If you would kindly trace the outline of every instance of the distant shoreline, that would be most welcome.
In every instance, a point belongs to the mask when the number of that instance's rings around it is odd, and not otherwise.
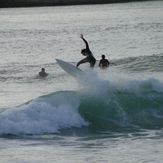
[[[147,0],[0,0],[0,8],[17,7],[28,7],[51,6],[56,6],[73,5],[77,5],[94,4],[99,4],[116,3],[130,2],[143,1],[149,1]]]

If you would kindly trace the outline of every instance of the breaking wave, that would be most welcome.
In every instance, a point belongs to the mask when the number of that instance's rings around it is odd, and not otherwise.
[[[154,78],[138,79],[124,78],[112,80],[105,80],[99,79],[96,75],[90,72],[92,76],[87,74],[82,83],[85,86],[81,89],[76,91],[60,91],[44,96],[39,97],[20,106],[12,108],[3,109],[0,114],[0,135],[9,134],[33,134],[56,133],[63,129],[74,128],[81,128],[85,126],[97,130],[113,130],[130,128],[134,130],[137,129],[161,129],[163,126],[163,83],[160,79]]]

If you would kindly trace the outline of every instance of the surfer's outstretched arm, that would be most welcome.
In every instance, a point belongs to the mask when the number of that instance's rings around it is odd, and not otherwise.
[[[81,34],[81,38],[85,43],[86,45],[86,49],[90,51],[88,42],[84,39],[83,34]]]
[[[80,64],[88,62],[88,60],[89,59],[85,58],[81,60],[77,63],[76,67],[78,67]]]

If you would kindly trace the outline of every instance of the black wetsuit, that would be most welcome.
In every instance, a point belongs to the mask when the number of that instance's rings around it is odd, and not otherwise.
[[[110,63],[107,59],[101,59],[99,63],[99,67],[103,68],[103,69],[108,67]]]
[[[48,74],[45,72],[41,71],[40,73],[39,71],[39,76],[42,77],[46,77]]]
[[[77,68],[80,64],[88,62],[90,63],[90,67],[94,67],[94,66],[96,62],[96,60],[93,55],[89,48],[88,42],[83,38],[82,38],[86,45],[86,49],[84,49],[84,53],[86,54],[83,54],[87,57],[83,59],[77,63]]]

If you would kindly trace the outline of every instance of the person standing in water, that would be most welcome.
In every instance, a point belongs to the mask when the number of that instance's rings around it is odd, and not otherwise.
[[[86,62],[90,63],[90,67],[92,67],[93,68],[96,62],[96,60],[93,55],[91,51],[90,50],[88,42],[84,39],[83,34],[81,34],[81,38],[84,42],[86,46],[86,48],[81,50],[81,54],[85,56],[86,56],[86,57],[78,62],[76,66],[77,67],[81,64],[86,63]]]
[[[105,58],[105,55],[101,55],[101,59],[102,58],[99,63],[99,67],[103,69],[107,68],[108,66],[109,68],[110,61],[109,63],[108,59]]]

